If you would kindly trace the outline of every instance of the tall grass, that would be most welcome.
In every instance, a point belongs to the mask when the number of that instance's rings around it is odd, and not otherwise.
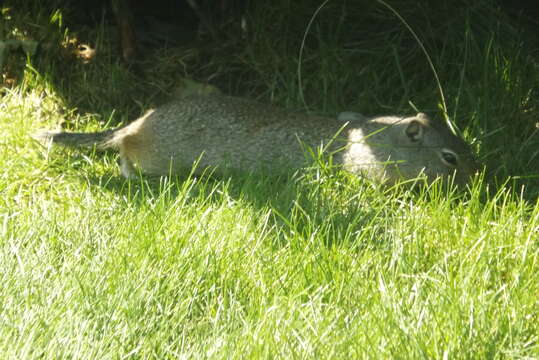
[[[226,26],[216,39],[147,53],[142,63],[142,74],[132,72],[118,61],[113,32],[106,18],[94,27],[66,25],[78,8],[48,8],[41,2],[12,3],[4,13],[4,37],[17,36],[15,29],[50,45],[34,59],[15,53],[9,55],[9,69],[17,79],[17,86],[4,88],[0,108],[0,302],[0,358],[66,358],[539,358],[539,281],[537,277],[539,260],[538,143],[535,123],[537,74],[536,41],[493,2],[426,2],[417,5],[396,0],[390,3],[421,38],[438,72],[451,116],[487,166],[489,179],[477,178],[467,191],[458,192],[438,184],[418,190],[386,187],[336,171],[319,159],[293,176],[278,177],[235,174],[224,179],[209,175],[125,181],[119,175],[114,154],[44,148],[29,137],[38,128],[59,126],[88,131],[120,123],[165,100],[184,75],[214,83],[227,92],[326,114],[352,109],[368,114],[415,111],[411,105],[439,116],[440,100],[430,68],[412,36],[394,14],[373,2],[329,2],[311,19],[321,2],[277,1],[247,8],[248,32],[245,37]],[[68,36],[97,42],[100,56],[85,65],[59,55],[58,47]],[[298,84],[298,56],[307,24],[312,20],[301,61],[301,89]]]

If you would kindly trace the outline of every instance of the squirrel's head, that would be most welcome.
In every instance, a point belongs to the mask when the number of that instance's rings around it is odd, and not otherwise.
[[[373,118],[370,123],[376,123],[383,126],[371,139],[367,137],[366,142],[374,148],[373,152],[378,160],[386,161],[385,177],[393,183],[399,179],[412,179],[422,175],[430,182],[439,177],[453,178],[456,184],[466,184],[479,168],[473,157],[470,147],[459,137],[453,134],[446,124],[432,121],[425,113],[419,113],[415,116],[405,118],[391,117]]]

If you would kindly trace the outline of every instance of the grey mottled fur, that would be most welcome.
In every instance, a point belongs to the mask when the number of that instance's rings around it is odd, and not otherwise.
[[[177,173],[190,168],[195,161],[199,160],[198,169],[216,166],[217,170],[232,169],[244,171],[296,169],[308,165],[305,148],[318,149],[323,145],[333,158],[333,163],[342,165],[348,171],[391,183],[404,179],[412,179],[423,173],[430,180],[440,176],[454,175],[456,183],[465,183],[476,169],[470,149],[464,141],[453,135],[445,125],[432,122],[422,113],[409,117],[388,116],[369,119],[357,113],[347,112],[341,113],[337,119],[294,113],[242,98],[218,95],[190,95],[159,107],[124,127],[97,133],[43,133],[41,137],[69,146],[85,146],[116,147],[120,150],[122,174],[127,177],[134,176],[136,167],[148,174],[165,175],[171,171]]]

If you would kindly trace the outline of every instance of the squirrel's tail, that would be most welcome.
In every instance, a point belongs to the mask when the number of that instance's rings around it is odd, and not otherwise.
[[[113,129],[111,130],[106,130],[101,132],[87,133],[62,132],[48,131],[41,131],[34,135],[35,139],[45,142],[51,142],[70,147],[91,147],[95,146],[98,148],[103,149],[116,146],[117,144],[117,139],[115,135],[117,129]]]

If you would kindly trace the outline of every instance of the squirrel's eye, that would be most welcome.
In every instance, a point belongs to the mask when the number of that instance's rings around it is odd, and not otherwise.
[[[442,160],[445,164],[449,166],[456,167],[458,162],[458,156],[453,151],[446,149],[442,149],[440,155]]]

